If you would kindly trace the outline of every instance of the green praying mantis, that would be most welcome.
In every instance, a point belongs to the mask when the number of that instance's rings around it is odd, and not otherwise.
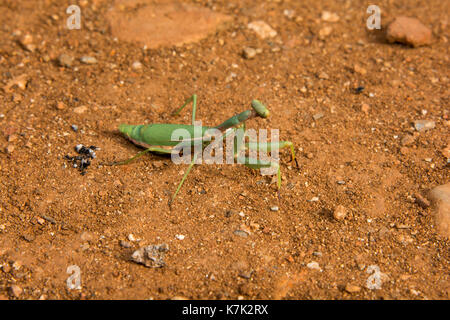
[[[134,143],[146,149],[129,159],[124,161],[113,163],[113,165],[122,165],[127,164],[141,156],[149,152],[160,154],[171,154],[174,152],[179,152],[178,148],[180,145],[188,148],[195,147],[200,147],[202,150],[212,143],[211,138],[208,133],[211,129],[220,131],[219,139],[224,139],[238,128],[245,128],[245,121],[256,117],[267,118],[270,112],[262,103],[255,99],[251,103],[252,110],[247,110],[231,117],[219,125],[214,127],[194,125],[197,106],[197,95],[194,94],[177,110],[172,115],[178,115],[188,104],[192,102],[192,125],[180,124],[160,124],[156,123],[144,125],[137,125],[121,124],[118,130]],[[278,162],[258,159],[249,157],[245,154],[238,155],[238,151],[235,146],[234,157],[242,164],[252,169],[271,168],[275,168],[277,172],[277,182],[278,196],[281,186],[281,171]],[[244,152],[249,150],[258,151],[262,149],[269,151],[277,150],[285,148],[290,148],[291,156],[292,160],[297,164],[293,143],[289,141],[279,141],[275,142],[248,142],[241,145]],[[198,154],[194,153],[192,160],[175,192],[169,201],[169,206],[173,202],[192,168],[196,163]],[[180,144],[180,140],[174,139],[174,134],[178,129],[183,129],[187,131],[193,139],[185,140]],[[195,138],[195,130],[200,130],[201,134],[200,138]]]

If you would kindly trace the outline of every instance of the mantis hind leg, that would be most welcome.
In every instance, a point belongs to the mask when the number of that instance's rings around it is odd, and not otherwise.
[[[169,201],[169,206],[171,205],[178,193],[187,177],[192,168],[195,164],[195,162],[197,158],[197,154],[194,154],[193,158],[187,170],[184,175],[175,192],[171,199]]]
[[[189,98],[187,99],[183,105],[172,114],[174,116],[179,114],[185,107],[185,106],[191,102],[193,103],[192,116],[192,125],[194,125],[196,112],[197,104],[197,96],[198,95],[194,94]]]
[[[134,156],[128,159],[122,161],[116,162],[109,164],[107,165],[124,165],[128,164],[134,160],[149,152],[153,152],[163,154],[169,154],[173,151],[170,149],[165,149],[157,147],[150,147],[138,153]]]

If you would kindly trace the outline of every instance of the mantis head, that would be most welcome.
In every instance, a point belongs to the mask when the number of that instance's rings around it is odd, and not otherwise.
[[[254,110],[259,116],[263,118],[267,118],[268,117],[270,113],[269,111],[260,101],[256,100],[252,100],[251,105]]]

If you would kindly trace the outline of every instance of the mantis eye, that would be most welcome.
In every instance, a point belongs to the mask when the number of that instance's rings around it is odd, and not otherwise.
[[[263,118],[267,118],[268,117],[270,113],[269,111],[260,101],[256,100],[252,100],[251,105],[252,107],[259,116]]]

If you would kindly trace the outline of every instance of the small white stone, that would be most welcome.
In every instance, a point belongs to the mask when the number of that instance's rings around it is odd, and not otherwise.
[[[80,61],[85,64],[95,64],[97,63],[97,59],[94,57],[88,56],[84,56],[80,58]]]
[[[142,68],[143,66],[141,62],[137,61],[135,61],[134,63],[133,61],[132,68],[132,69],[137,70],[143,69]]]
[[[183,235],[177,235],[179,234],[175,235],[175,237],[179,240],[184,240],[185,236]]]
[[[318,263],[314,261],[311,262],[307,264],[307,268],[316,270],[321,271],[322,271]]]
[[[339,21],[339,16],[335,13],[327,11],[323,11],[321,17],[322,20],[328,22],[335,22]]]

